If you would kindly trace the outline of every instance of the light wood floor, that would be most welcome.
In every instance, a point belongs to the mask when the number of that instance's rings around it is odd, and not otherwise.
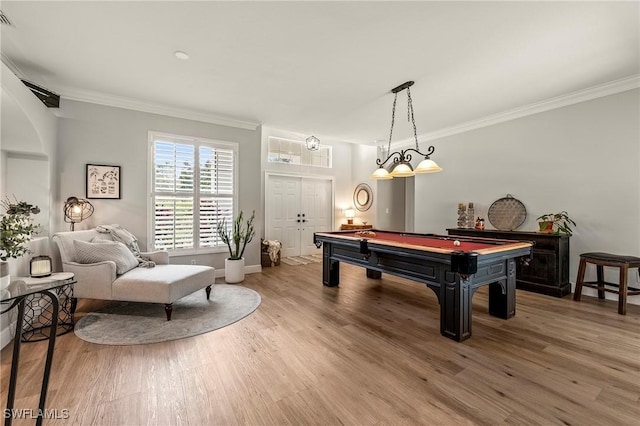
[[[382,280],[367,280],[363,269],[342,264],[340,288],[328,288],[321,285],[321,264],[293,266],[283,265],[248,276],[243,284],[260,292],[263,302],[256,312],[237,323],[208,334],[161,344],[121,347],[102,346],[83,342],[71,333],[58,338],[47,406],[69,412],[69,420],[48,421],[44,424],[111,425],[175,424],[194,425],[321,425],[489,424],[639,425],[640,413],[640,307],[631,305],[626,316],[617,315],[616,302],[584,297],[582,302],[517,291],[517,315],[508,321],[488,316],[486,290],[480,290],[474,297],[473,337],[460,344],[439,335],[439,307],[434,293],[421,284],[384,275]],[[16,407],[36,409],[46,342],[23,344]],[[11,355],[11,344],[1,352],[2,402],[5,406]],[[105,302],[80,301],[79,316]]]

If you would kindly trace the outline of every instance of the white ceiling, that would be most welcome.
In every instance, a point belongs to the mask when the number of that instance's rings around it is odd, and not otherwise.
[[[390,89],[410,79],[416,82],[411,89],[419,134],[429,133],[640,74],[640,6],[638,2],[219,2],[208,1],[98,2],[28,2],[3,0],[0,7],[15,26],[1,26],[2,59],[27,79],[71,99],[96,100],[106,104],[179,111],[213,121],[236,120],[319,136],[370,144],[388,138],[392,101]],[[406,120],[406,94],[399,94],[394,140],[411,136]],[[174,57],[175,50],[187,51],[191,58],[185,62]]]

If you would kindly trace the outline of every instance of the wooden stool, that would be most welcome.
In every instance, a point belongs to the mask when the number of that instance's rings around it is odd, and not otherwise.
[[[611,292],[619,295],[618,308],[618,313],[622,315],[626,315],[626,307],[627,295],[635,295],[640,294],[640,289],[627,286],[628,268],[639,268],[640,274],[640,257],[626,256],[597,252],[592,253],[584,253],[580,255],[580,260],[575,290],[573,298],[576,302],[580,300],[583,286],[598,289],[598,299],[605,299],[605,292]],[[604,281],[604,266],[615,267],[619,268],[619,283],[615,284]],[[587,263],[595,264],[597,268],[597,281],[584,282],[584,277]],[[614,287],[618,289],[607,288],[606,286]]]

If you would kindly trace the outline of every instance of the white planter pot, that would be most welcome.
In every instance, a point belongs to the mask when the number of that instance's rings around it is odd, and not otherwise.
[[[227,258],[225,261],[225,282],[230,283],[238,283],[244,281],[244,269],[245,263],[244,258],[238,259],[231,259]]]

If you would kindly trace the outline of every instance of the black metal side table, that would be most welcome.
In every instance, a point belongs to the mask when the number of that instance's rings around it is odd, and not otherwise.
[[[42,425],[52,360],[55,344],[56,335],[71,331],[63,328],[61,333],[58,328],[60,309],[60,300],[64,300],[64,305],[70,305],[69,301],[72,294],[72,286],[76,282],[72,273],[55,273],[48,277],[42,278],[20,278],[12,281],[8,288],[8,294],[2,294],[0,302],[0,314],[5,313],[18,306],[18,313],[15,334],[10,378],[5,415],[5,426],[12,424],[21,343],[25,338],[25,332],[30,337],[37,335],[47,336],[43,332],[47,327],[49,331],[48,338],[49,342],[41,389],[38,414],[36,425]],[[30,296],[33,303],[34,297],[49,299],[50,304],[45,305],[38,301],[39,306],[44,309],[35,309],[30,304],[29,309],[30,320],[35,320],[34,315],[45,317],[44,322],[49,324],[38,323],[36,334],[29,334],[35,331],[29,328],[26,332],[23,327]],[[73,329],[73,311],[71,307],[67,308],[68,318],[63,315],[62,323],[69,322]]]

